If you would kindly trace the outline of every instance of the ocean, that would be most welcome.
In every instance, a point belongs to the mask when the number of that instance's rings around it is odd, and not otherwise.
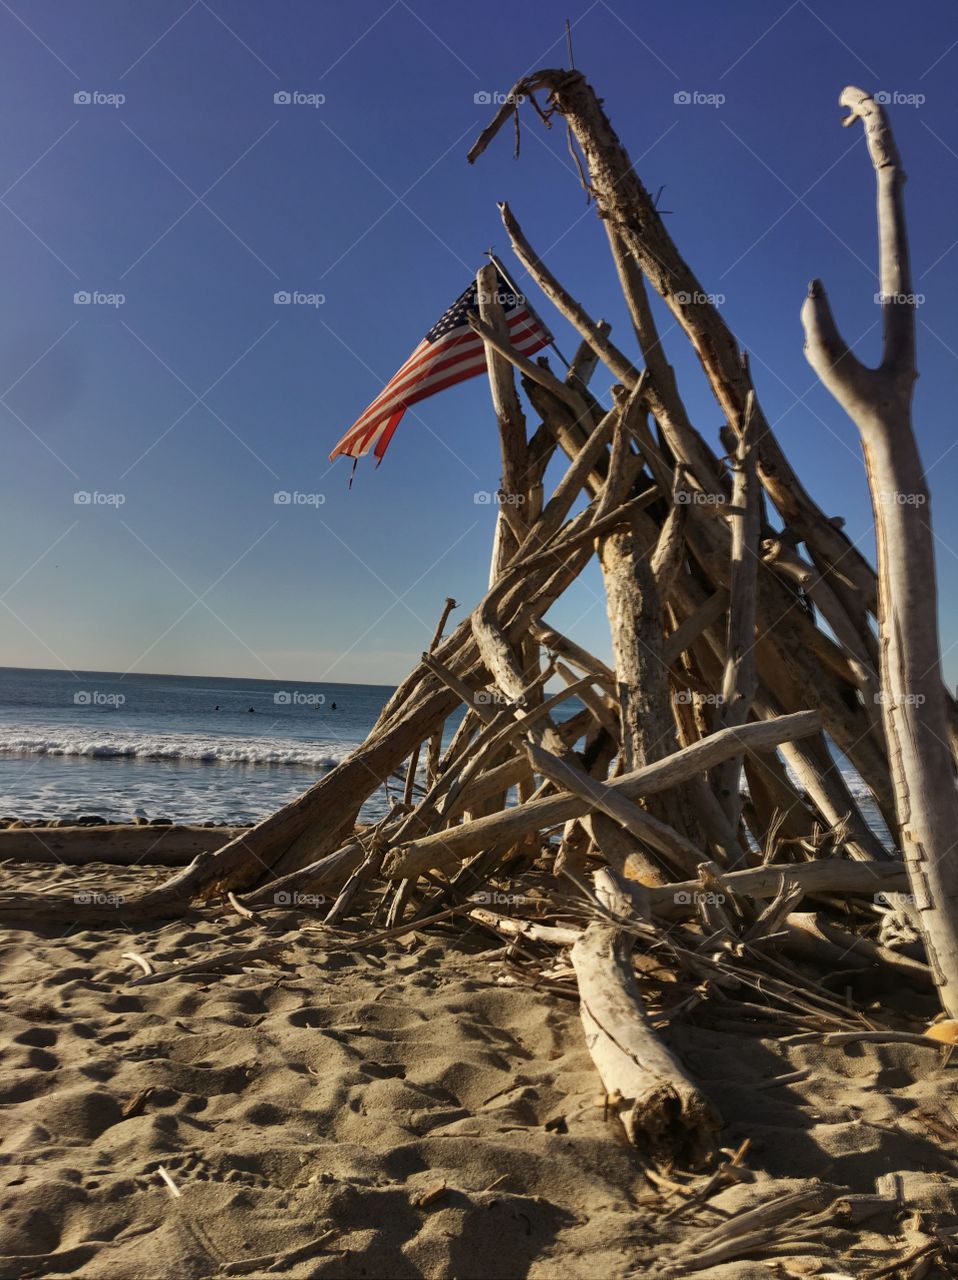
[[[0,668],[0,817],[63,819],[95,814],[112,821],[162,817],[181,822],[254,823],[313,784],[364,740],[394,688],[387,686],[110,673]],[[383,788],[368,802],[365,816],[375,818],[389,811]]]
[[[394,690],[391,686],[156,675],[7,668],[0,668],[0,818],[66,820],[94,814],[111,821],[166,818],[176,822],[248,823],[258,821],[311,786],[364,740]],[[865,815],[884,839],[888,837],[870,794],[849,763],[836,753],[836,761]],[[390,797],[382,786],[369,798],[360,816],[372,822],[388,813]],[[556,711],[557,720],[573,714],[582,704],[571,698]],[[447,722],[447,739],[459,720],[461,712]],[[391,795],[398,799],[402,786],[394,781]]]

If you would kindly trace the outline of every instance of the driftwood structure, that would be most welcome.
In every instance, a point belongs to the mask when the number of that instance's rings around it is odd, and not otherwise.
[[[562,123],[605,234],[634,332],[614,339],[536,253],[512,209],[501,205],[502,221],[526,277],[578,332],[582,345],[564,373],[512,350],[489,267],[480,272],[476,329],[485,341],[491,398],[502,450],[502,483],[488,594],[444,637],[449,599],[430,649],[389,700],[365,744],[292,803],[214,849],[208,845],[161,886],[120,902],[95,894],[83,916],[134,924],[215,900],[244,913],[291,911],[323,920],[315,945],[359,949],[417,929],[447,929],[498,949],[519,979],[580,998],[584,1030],[611,1109],[644,1152],[704,1159],[721,1120],[661,1037],[661,1027],[684,1010],[777,1020],[804,1032],[881,1034],[883,1028],[828,989],[832,976],[884,968],[898,980],[937,984],[944,1012],[958,1018],[958,804],[954,776],[955,707],[940,678],[928,498],[909,417],[915,350],[899,161],[882,107],[858,89],[841,98],[865,127],[878,182],[885,349],[879,369],[864,369],[841,343],[819,285],[813,284],[804,314],[811,364],[862,430],[879,534],[879,573],[801,484],[763,412],[746,356],[672,239],[588,82],[579,71],[542,70],[520,80],[468,155],[475,162],[528,100],[532,127]],[[692,423],[657,331],[648,290],[658,293],[693,347],[727,423],[719,441],[708,441]],[[548,610],[596,555],[611,621],[612,666],[549,625]],[[0,919],[75,920],[75,899],[13,892],[0,896]],[[364,802],[383,785],[392,797],[389,815],[373,827],[356,825]],[[836,749],[853,765],[871,802],[860,806],[836,763]],[[605,405],[589,388],[600,363],[616,383]],[[672,974],[671,999],[649,998],[654,971]],[[881,928],[894,910],[908,918],[895,938]],[[545,471],[564,457],[562,476],[547,495]]]

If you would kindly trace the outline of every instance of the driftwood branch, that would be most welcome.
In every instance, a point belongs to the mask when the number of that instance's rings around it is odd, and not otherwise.
[[[757,599],[758,548],[760,517],[754,430],[754,393],[748,394],[735,462],[730,517],[732,528],[730,591],[726,660],[721,690],[720,722],[727,727],[745,723],[757,692],[758,676],[755,646]],[[740,786],[742,759],[741,755],[724,763],[718,771],[717,792],[731,823],[736,828],[741,814]]]
[[[879,631],[881,658],[881,706],[893,782],[900,845],[908,866],[929,958],[946,1012],[958,1017],[958,802],[940,671],[935,563],[927,484],[912,426],[911,406],[915,377],[915,300],[912,290],[903,197],[905,176],[883,108],[861,89],[845,88],[839,101],[850,111],[845,123],[862,122],[877,183],[881,300],[884,329],[882,361],[876,369],[865,368],[840,336],[821,284],[813,282],[802,312],[809,363],[859,429],[862,439],[877,531],[879,570]]]
[[[490,844],[513,843],[524,834],[538,829],[554,827],[585,812],[588,806],[576,796],[562,794],[528,803],[520,808],[507,810],[414,842],[393,851],[384,868],[392,878],[416,873],[419,868],[450,866]],[[705,771],[743,749],[760,749],[817,732],[820,727],[819,717],[813,712],[800,712],[772,721],[745,725],[740,728],[720,731],[664,759],[609,781],[608,788],[634,800],[655,794]]]
[[[630,945],[613,924],[592,922],[572,948],[571,957],[578,981],[581,1017],[587,1045],[605,1089],[609,1106],[617,1113],[631,1141],[648,1157],[679,1162],[684,1167],[695,1167],[710,1155],[721,1122],[713,1106],[649,1025],[629,959]],[[631,899],[619,887],[610,871],[596,875],[596,893],[602,903],[617,916],[631,913]]]

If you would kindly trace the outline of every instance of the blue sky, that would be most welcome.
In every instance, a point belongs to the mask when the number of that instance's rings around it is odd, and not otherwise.
[[[498,447],[483,380],[455,388],[407,415],[381,468],[361,463],[350,493],[348,463],[327,464],[327,452],[468,281],[489,245],[507,255],[495,201],[506,198],[555,272],[628,347],[626,323],[601,229],[578,187],[561,127],[549,132],[529,113],[518,162],[506,135],[472,168],[464,153],[491,113],[475,96],[505,90],[526,70],[564,64],[563,10],[549,4],[457,6],[426,0],[311,2],[13,0],[0,4],[0,279],[0,417],[5,439],[0,512],[0,661],[13,665],[378,682],[399,680],[427,643],[446,594],[470,606],[486,585],[494,511],[473,497],[498,485]],[[671,233],[747,348],[764,408],[809,490],[872,553],[871,514],[855,430],[815,381],[803,358],[799,311],[808,278],[823,276],[844,332],[867,361],[878,356],[873,179],[859,129],[841,130],[837,95],[848,82],[898,96],[891,115],[909,174],[907,198],[919,310],[920,371],[915,412],[936,518],[944,649],[958,641],[955,400],[958,389],[958,112],[958,10],[939,0],[902,10],[886,0],[837,6],[747,0],[649,5],[570,3],[577,64],[596,85],[647,186],[662,193]],[[601,653],[609,652],[604,606],[593,571],[552,611],[555,623]],[[666,341],[695,423],[714,441],[722,418],[679,334]],[[323,305],[275,306],[280,289],[323,295]],[[324,495],[322,505],[276,506],[276,490]],[[275,105],[281,91],[324,96],[322,105]],[[676,103],[681,92],[725,96],[719,106]],[[542,305],[566,352],[575,337]],[[946,653],[946,674],[958,675],[958,646]]]

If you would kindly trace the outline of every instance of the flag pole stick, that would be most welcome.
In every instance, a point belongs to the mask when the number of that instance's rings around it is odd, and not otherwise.
[[[532,306],[525,294],[521,292],[509,275],[504,265],[491,249],[485,251],[485,255],[490,259],[514,293],[524,298],[526,307],[548,337],[548,344],[554,351],[567,370],[571,367],[570,363],[559,349],[555,341],[550,328],[546,325]]]

